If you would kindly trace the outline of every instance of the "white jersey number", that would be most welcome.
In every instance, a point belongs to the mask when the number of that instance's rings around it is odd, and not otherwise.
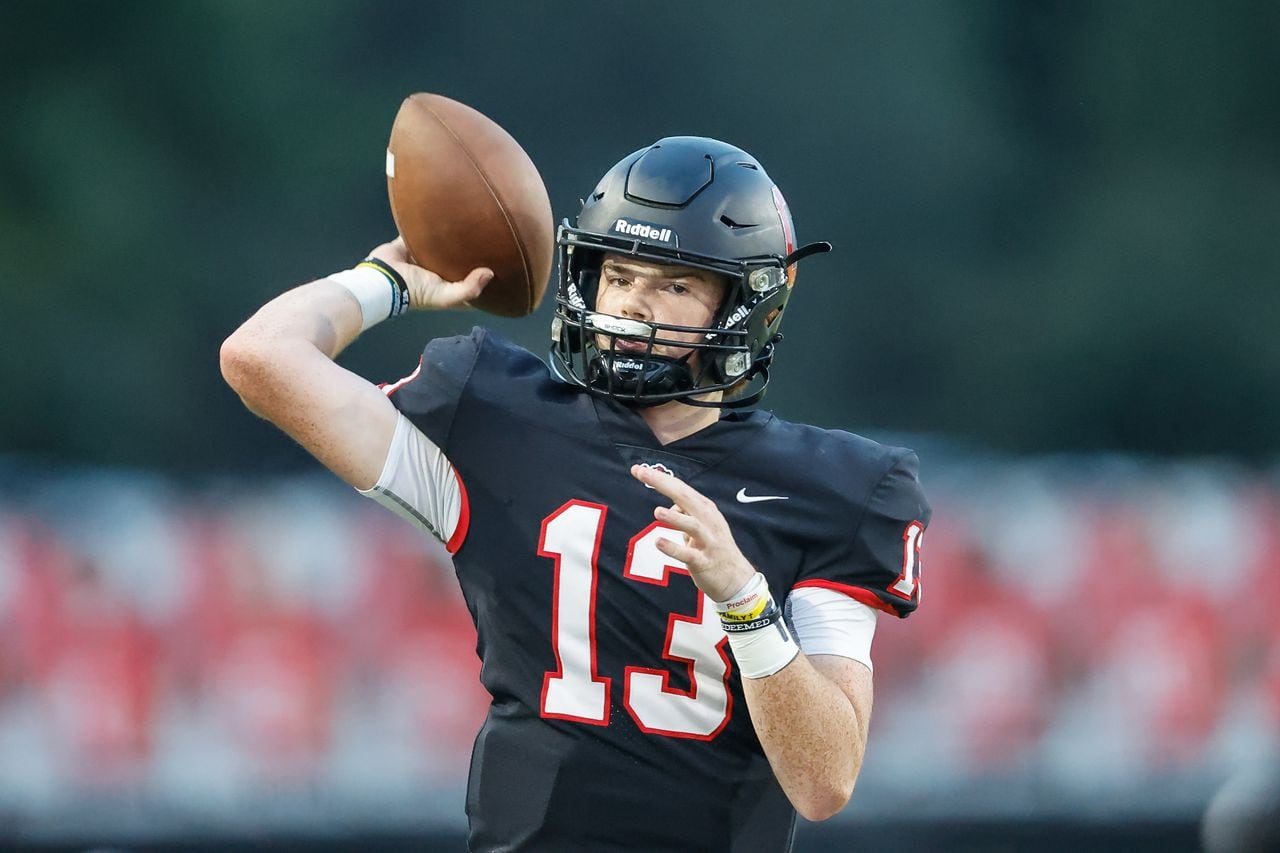
[[[903,558],[902,571],[894,583],[888,588],[890,592],[909,601],[918,595],[919,585],[920,554],[923,541],[924,526],[918,521],[913,521],[905,528],[903,536]]]
[[[538,554],[555,560],[551,643],[558,667],[545,675],[541,700],[542,716],[597,725],[609,724],[611,679],[598,675],[596,653],[595,610],[599,552],[608,507],[573,499],[543,520]],[[669,669],[634,666],[625,667],[623,705],[642,731],[666,736],[710,740],[717,736],[730,719],[731,697],[728,686],[730,664],[725,649],[727,641],[709,597],[699,591],[695,614],[669,614],[663,658],[688,667],[690,688],[686,691],[671,686]],[[636,582],[667,586],[672,572],[689,574],[684,564],[659,552],[655,542],[680,533],[654,523],[631,538],[622,575]]]

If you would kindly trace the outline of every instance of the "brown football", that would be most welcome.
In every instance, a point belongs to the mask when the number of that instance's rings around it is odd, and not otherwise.
[[[554,250],[553,218],[546,188],[531,158],[503,128],[471,107],[436,94],[418,93],[404,100],[393,124],[386,157],[388,192],[394,221],[415,262],[451,281],[460,280],[475,267],[490,267],[496,276],[472,305],[492,314],[513,317],[528,315],[538,306],[549,280]]]

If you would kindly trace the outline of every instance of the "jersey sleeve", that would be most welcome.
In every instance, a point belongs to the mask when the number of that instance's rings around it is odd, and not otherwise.
[[[814,555],[803,569],[793,588],[822,588],[842,593],[866,605],[900,617],[907,617],[920,603],[921,581],[920,552],[924,531],[931,518],[931,509],[922,491],[918,477],[918,459],[912,451],[903,450],[892,457],[888,468],[868,494],[860,513],[856,513],[851,535],[840,537]]]
[[[384,392],[400,412],[406,416],[416,428],[445,453],[449,452],[453,423],[459,406],[468,388],[483,342],[483,329],[475,328],[470,335],[434,339],[427,344],[416,369],[404,379],[382,386]]]
[[[400,414],[378,481],[371,489],[357,491],[394,512],[419,529],[443,542],[450,554],[459,550],[469,527],[469,504],[464,483],[447,455],[454,419],[478,357],[483,332],[476,328],[471,335],[437,339],[428,343],[415,370],[399,381],[380,386]]]

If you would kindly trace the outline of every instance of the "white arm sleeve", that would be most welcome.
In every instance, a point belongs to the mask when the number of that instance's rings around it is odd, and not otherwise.
[[[876,610],[837,591],[816,587],[802,587],[792,591],[786,598],[785,615],[805,654],[837,655],[859,661],[872,670],[871,649],[877,618]]]
[[[383,505],[422,530],[446,543],[450,541],[458,527],[465,500],[459,480],[452,465],[438,446],[412,424],[403,414],[399,414],[391,445],[377,483],[370,489],[357,491]]]

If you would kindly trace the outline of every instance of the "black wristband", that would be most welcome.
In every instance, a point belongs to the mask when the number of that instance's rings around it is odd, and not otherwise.
[[[402,314],[408,310],[410,301],[407,284],[399,272],[382,260],[375,257],[369,257],[356,266],[365,266],[373,268],[380,272],[387,278],[393,289],[390,316],[394,317]]]

